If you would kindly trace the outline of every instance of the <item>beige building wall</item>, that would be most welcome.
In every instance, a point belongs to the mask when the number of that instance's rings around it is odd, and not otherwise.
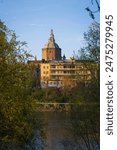
[[[40,68],[40,74],[41,86],[43,87],[47,87],[48,85],[48,83],[50,79],[50,64],[48,63],[41,63]]]
[[[41,79],[42,87],[62,87],[68,85],[66,86],[71,86],[71,87],[75,86],[78,82],[87,82],[91,80],[91,71],[86,68],[83,64],[84,63],[76,62],[64,62],[60,61],[62,62],[56,62],[42,63],[41,66],[40,71],[41,69]],[[44,84],[45,82],[45,86]]]

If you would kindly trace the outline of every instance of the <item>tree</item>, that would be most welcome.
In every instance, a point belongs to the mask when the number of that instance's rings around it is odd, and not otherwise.
[[[91,4],[93,5],[95,1],[97,8],[97,10],[92,10],[88,7],[86,8],[87,12],[89,12],[90,17],[94,20],[95,19],[95,15],[93,14],[100,12],[100,6],[98,0],[91,0]]]
[[[99,116],[100,118],[99,105],[89,105],[79,106],[78,104],[77,109],[73,110],[72,109],[71,116],[71,121],[70,119],[71,127],[71,131],[73,134],[74,141],[74,145],[76,145],[77,149],[80,150],[98,150],[100,149],[100,139],[99,141],[100,134],[99,127],[100,129]]]
[[[80,106],[78,107],[80,112],[80,108],[81,106],[81,110],[83,109],[82,107],[85,106],[85,110],[82,111],[82,113],[82,114],[86,114],[88,116],[82,116],[82,118],[80,120],[79,117],[80,115],[78,115],[78,109],[74,110],[73,108],[71,111],[71,122],[72,126],[71,129],[73,134],[74,132],[74,141],[76,145],[77,149],[82,150],[86,149],[91,150],[99,149],[99,128],[100,130],[99,123],[100,119],[99,112],[100,92],[100,75],[99,77],[100,68],[99,63],[100,65],[100,31],[99,24],[95,22],[89,27],[89,31],[85,33],[84,34],[84,39],[86,43],[85,42],[86,45],[82,48],[81,48],[79,52],[80,54],[79,60],[80,58],[83,62],[83,67],[90,71],[91,75],[91,80],[85,86],[78,88],[77,86],[76,89],[73,91],[76,91],[78,96],[78,102],[80,98],[83,102],[84,100],[84,105]]]
[[[84,33],[85,46],[78,51],[78,54],[75,54],[74,57],[78,58],[78,56],[80,61],[81,59],[83,62],[82,64],[84,69],[85,68],[89,72],[91,77],[90,82],[87,83],[85,87],[81,87],[78,91],[79,96],[86,101],[98,102],[99,104],[100,96],[100,63],[100,28],[98,23],[95,22],[91,24],[88,31]],[[79,56],[78,55],[79,53]]]
[[[9,149],[9,144],[13,144],[15,149],[17,145],[19,145],[23,143],[29,143],[31,138],[33,134],[33,125],[32,125],[34,120],[33,111],[33,104],[30,96],[31,94],[31,81],[29,69],[27,64],[26,63],[27,58],[29,54],[24,50],[25,42],[22,42],[18,41],[15,33],[7,28],[7,27],[1,20],[0,23],[0,144],[2,144],[2,149]]]
[[[100,26],[99,24],[95,22],[94,24],[93,22],[89,28],[89,31],[84,33],[84,37],[85,43],[86,46],[80,49],[79,51],[80,55],[80,59],[87,60],[92,60],[98,63],[100,62]]]

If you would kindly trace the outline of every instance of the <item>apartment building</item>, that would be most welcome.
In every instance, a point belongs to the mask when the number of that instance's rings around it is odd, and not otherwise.
[[[92,76],[91,68],[89,68],[88,63],[90,64],[90,62],[85,62],[85,63],[80,60],[76,60],[70,59],[69,60],[61,61],[57,61],[42,63],[40,65],[40,73],[41,87],[45,88],[48,87],[63,87],[67,86],[71,87],[75,86],[80,82],[86,83],[85,84],[91,80]],[[96,67],[96,64],[95,65]]]

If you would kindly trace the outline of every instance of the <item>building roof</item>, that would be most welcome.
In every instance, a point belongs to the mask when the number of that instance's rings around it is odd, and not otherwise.
[[[44,48],[59,48],[58,44],[56,43],[55,42],[53,31],[51,28],[50,36],[48,40],[48,43],[44,45]]]

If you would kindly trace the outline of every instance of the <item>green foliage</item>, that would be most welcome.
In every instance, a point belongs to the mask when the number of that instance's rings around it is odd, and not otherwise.
[[[12,142],[17,145],[23,143],[28,143],[33,134],[33,122],[34,118],[33,113],[33,103],[31,99],[31,81],[30,70],[28,66],[25,62],[26,62],[27,58],[29,55],[24,49],[24,47],[26,43],[24,42],[17,41],[17,39],[15,33],[7,28],[4,23],[0,21],[0,142],[2,143],[3,149],[6,144],[7,143]],[[6,146],[5,149],[7,149]]]
[[[76,110],[72,110],[71,113],[70,121],[71,125],[71,132],[73,133],[74,143],[79,150],[81,150],[85,148],[91,150],[95,150],[95,149],[99,150],[100,146],[100,139],[99,141],[100,135],[100,116],[99,105],[92,105],[88,104],[90,105],[86,105],[76,106],[79,108]]]
[[[89,28],[89,30],[85,33],[84,34],[85,46],[79,50],[80,57],[77,56],[77,54],[75,54],[77,58],[78,58],[83,61],[83,67],[87,69],[91,74],[91,78],[90,82],[89,82],[83,87],[78,88],[78,85],[75,90],[76,92],[76,94],[75,94],[77,98],[74,100],[73,98],[73,101],[78,102],[76,101],[89,102],[95,102],[99,103],[100,95],[100,62],[100,25],[98,23],[94,22],[94,24],[93,22]]]
[[[40,102],[62,102],[63,96],[60,90],[61,89],[55,88],[48,88],[44,89],[36,88],[34,89],[33,90],[33,91],[31,95],[32,97],[32,99],[34,99]]]
[[[34,88],[32,91],[31,97],[33,97],[31,98],[40,102],[46,101],[45,100],[45,90],[43,89],[38,88]]]
[[[72,124],[71,130],[73,134],[74,132],[74,141],[77,146],[77,149],[81,150],[86,148],[92,150],[99,149],[100,145],[99,142],[100,134],[99,136],[100,130],[99,132],[100,126],[100,115],[99,111],[100,97],[100,65],[99,67],[100,59],[100,35],[99,24],[97,23],[93,23],[90,27],[88,32],[86,33],[84,33],[84,39],[86,43],[86,46],[81,49],[80,52],[80,59],[84,60],[84,67],[85,68],[90,71],[91,75],[91,80],[88,82],[83,86],[83,83],[81,86],[79,85],[75,87],[73,91],[74,91],[72,101],[73,103],[77,103],[81,102],[81,110],[79,106],[79,108],[71,111],[71,126]],[[84,103],[85,109],[82,108],[82,107]],[[85,60],[90,60],[88,63]],[[79,116],[79,112],[81,113],[82,111],[82,115],[80,114]]]
[[[93,22],[89,28],[89,31],[85,33],[84,34],[84,39],[86,43],[86,46],[82,48],[81,47],[80,54],[80,59],[87,60],[92,60],[98,63],[100,62],[100,24],[99,24],[95,22],[94,24]]]

